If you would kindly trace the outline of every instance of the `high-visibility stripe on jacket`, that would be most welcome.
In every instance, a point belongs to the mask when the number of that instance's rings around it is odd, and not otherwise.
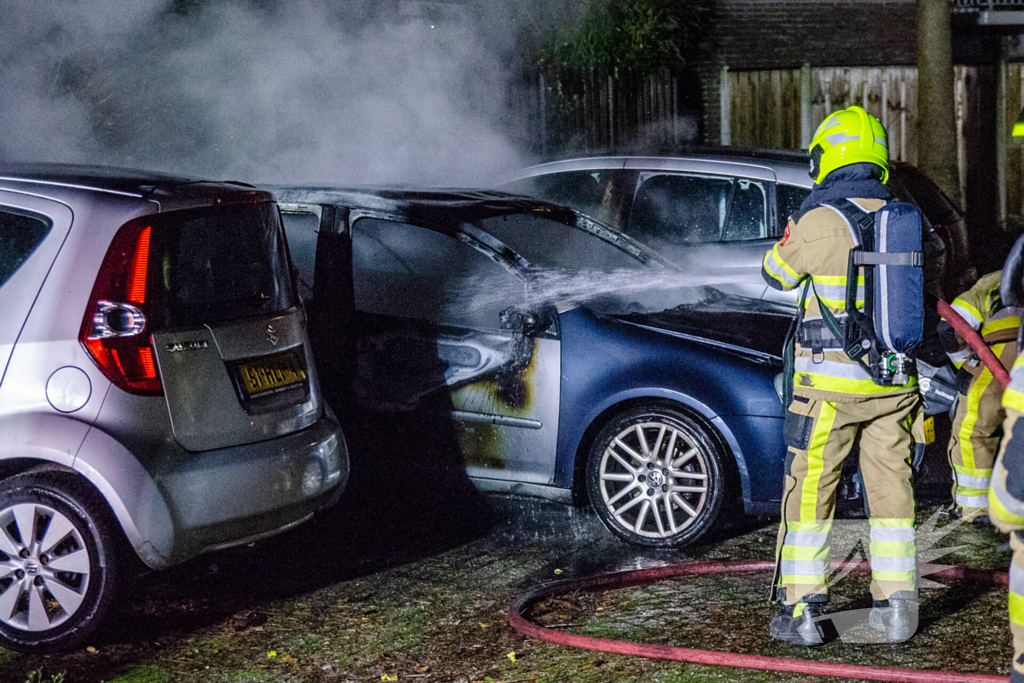
[[[971,373],[971,380],[961,396],[954,416],[948,452],[950,462],[953,468],[954,482],[953,493],[956,504],[964,509],[964,513],[986,509],[992,469],[999,446],[999,439],[1005,414],[1001,404],[1003,391],[1001,386],[987,367],[973,359],[972,365],[961,369],[961,373]],[[1000,342],[992,345],[991,350],[1003,365],[1008,368],[1013,365],[1016,354],[1016,342]]]
[[[849,251],[859,244],[859,230],[839,210],[826,204],[812,209],[795,220],[790,218],[785,236],[764,255],[761,274],[770,287],[784,291],[789,291],[810,281],[811,287],[801,312],[805,321],[822,317],[821,305],[825,305],[836,318],[845,317],[845,309]],[[794,387],[826,399],[841,400],[845,398],[894,394],[917,391],[915,379],[906,385],[882,386],[875,384],[867,370],[840,350],[825,350],[817,354],[797,343],[795,350]],[[866,212],[875,212],[886,203],[876,199],[850,199],[854,204]],[[858,280],[856,301],[858,308],[863,308],[865,296],[863,270]]]
[[[1022,309],[1002,307],[999,291],[1001,271],[996,271],[981,278],[966,292],[954,299],[951,306],[958,314],[990,344],[1015,339],[1021,321]],[[974,352],[959,335],[956,336],[961,348],[947,355],[958,369]]]
[[[1011,563],[1009,575],[1009,615],[1011,622],[1019,627],[1024,627],[1024,569],[1015,563]]]
[[[1004,532],[1024,529],[1024,423],[1021,419],[1024,414],[1024,355],[1017,357],[1011,372],[1011,383],[1003,393],[1002,405],[1005,411],[1004,434],[999,453],[993,468],[988,498],[989,513],[991,521]]]

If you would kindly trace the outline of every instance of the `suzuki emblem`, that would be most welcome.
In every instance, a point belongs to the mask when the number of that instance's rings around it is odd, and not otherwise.
[[[275,333],[275,329],[273,325],[268,325],[266,331],[267,338],[271,345],[276,346],[279,340]]]

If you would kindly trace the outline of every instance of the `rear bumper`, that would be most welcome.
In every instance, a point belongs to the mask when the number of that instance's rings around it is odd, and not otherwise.
[[[349,467],[347,447],[337,419],[327,408],[322,418],[308,428],[282,437],[241,446],[201,452],[184,453],[154,478],[170,513],[174,528],[172,549],[167,564],[179,562],[206,551],[247,542],[285,530],[305,520],[316,511],[334,502],[348,481]]]

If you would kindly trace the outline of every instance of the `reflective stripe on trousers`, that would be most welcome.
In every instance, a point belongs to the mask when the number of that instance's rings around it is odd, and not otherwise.
[[[886,583],[886,594],[902,590],[914,591],[916,583],[916,534],[913,524],[913,519],[887,519],[871,518],[869,522],[870,526],[870,561],[873,580]]]
[[[956,504],[970,512],[987,509],[993,465],[999,445],[999,437],[1004,417],[1002,402],[1004,398],[1001,385],[996,381],[988,368],[974,369],[975,375],[968,388],[966,396],[962,395],[952,425],[953,429],[948,450],[949,459],[953,472],[953,496]],[[1006,367],[1012,365],[1016,355],[1015,343],[998,343],[991,347],[993,352]]]
[[[784,522],[786,530],[781,553],[779,567],[780,580],[784,584],[794,585],[797,596],[824,593],[829,571],[829,535],[831,528],[831,522],[818,523]]]

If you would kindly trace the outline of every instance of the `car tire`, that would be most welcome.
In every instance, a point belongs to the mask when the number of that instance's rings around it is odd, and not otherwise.
[[[702,424],[676,408],[660,403],[628,410],[612,418],[598,433],[589,452],[586,470],[586,482],[590,504],[605,526],[618,537],[632,544],[650,547],[682,547],[693,543],[713,529],[718,521],[727,486],[723,452]]]
[[[82,644],[98,627],[111,606],[119,578],[119,558],[116,546],[119,532],[103,500],[88,484],[62,472],[40,471],[10,477],[0,482],[0,643],[3,647],[24,652],[47,652],[70,649]]]

